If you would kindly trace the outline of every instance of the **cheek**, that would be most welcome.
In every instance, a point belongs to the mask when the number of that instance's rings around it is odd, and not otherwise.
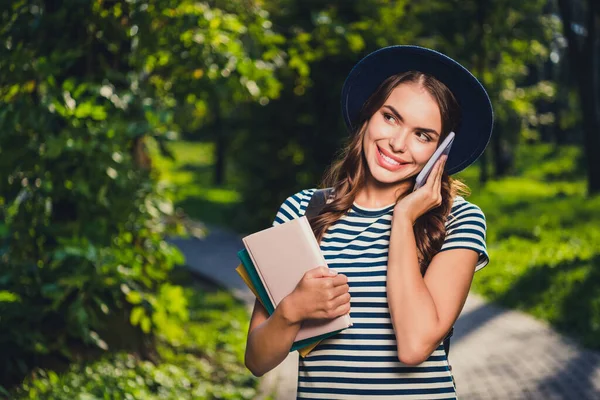
[[[365,132],[363,140],[363,149],[366,154],[370,152],[375,145],[375,142],[382,137],[378,134],[378,130],[375,124],[370,123]]]
[[[435,146],[429,146],[422,144],[418,144],[413,148],[412,155],[417,164],[425,165],[434,153],[436,148]]]
[[[394,131],[394,127],[382,119],[381,115],[375,114],[369,122],[366,134],[371,140],[377,140],[388,137],[392,135]]]

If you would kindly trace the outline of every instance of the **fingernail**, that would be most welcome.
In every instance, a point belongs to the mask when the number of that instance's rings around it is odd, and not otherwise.
[[[331,276],[335,276],[339,273],[335,270],[331,269],[329,269],[329,273]]]

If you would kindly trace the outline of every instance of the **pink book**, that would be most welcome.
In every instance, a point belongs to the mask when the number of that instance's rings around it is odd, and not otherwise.
[[[306,216],[304,216],[252,234],[241,239],[250,257],[272,303],[275,307],[289,294],[293,291],[305,272],[319,266],[327,266],[323,255]],[[347,314],[330,320],[305,320],[296,337],[295,342],[306,339],[345,329],[352,326],[351,317]]]

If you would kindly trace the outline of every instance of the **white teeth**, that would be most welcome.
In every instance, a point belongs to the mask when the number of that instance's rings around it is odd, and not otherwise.
[[[380,154],[381,154],[384,159],[385,160],[389,163],[395,165],[400,165],[400,163],[392,159],[384,154],[380,151],[378,150]]]

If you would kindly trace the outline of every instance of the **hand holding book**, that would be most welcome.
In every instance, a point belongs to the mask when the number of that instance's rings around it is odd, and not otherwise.
[[[337,274],[326,266],[326,262],[306,217],[304,216],[247,236],[242,239],[245,248],[237,253],[242,263],[236,270],[271,316],[284,297],[292,303],[293,317],[302,325],[290,350],[298,350],[304,358],[322,339],[330,337],[351,326],[349,289],[346,276]]]
[[[332,270],[326,267],[318,267],[306,272],[292,293],[286,297],[287,301],[292,305],[290,315],[292,322],[301,322],[305,320],[331,319],[350,313],[350,297],[347,277]]]

